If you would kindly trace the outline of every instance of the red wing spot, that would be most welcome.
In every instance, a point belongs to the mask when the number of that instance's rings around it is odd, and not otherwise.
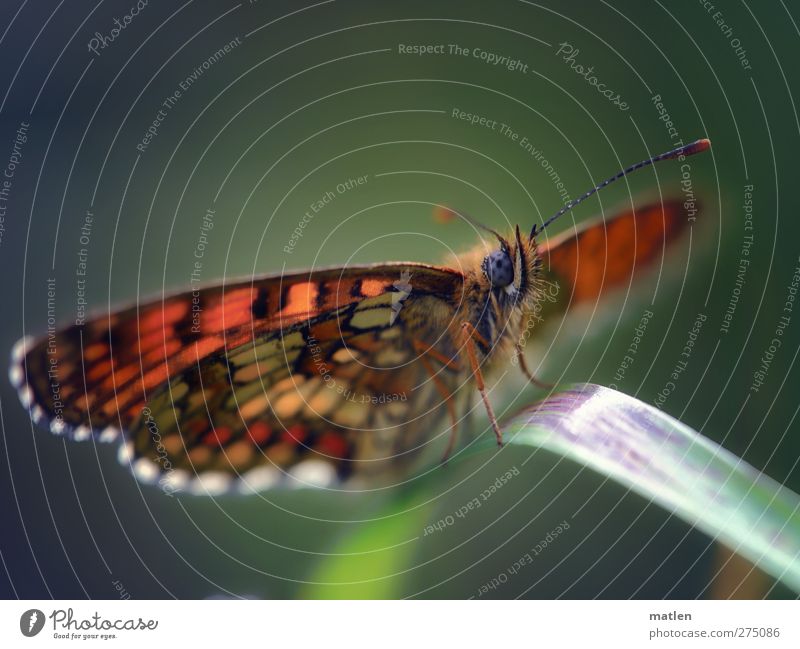
[[[308,434],[307,428],[301,424],[296,424],[291,426],[282,434],[281,439],[282,442],[292,444],[298,444],[304,441]]]
[[[222,427],[217,427],[215,431],[210,431],[203,437],[202,441],[203,445],[215,447],[217,446],[224,447],[229,442],[232,436],[232,432],[230,428],[226,426],[220,426]]]
[[[271,436],[272,431],[269,425],[262,421],[253,422],[249,427],[249,436],[254,443],[259,446],[263,446]]]
[[[331,431],[326,431],[320,438],[315,449],[323,455],[340,459],[348,457],[349,446],[345,439],[341,435]]]

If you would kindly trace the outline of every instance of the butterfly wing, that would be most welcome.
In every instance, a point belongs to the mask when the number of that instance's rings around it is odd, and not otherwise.
[[[11,375],[34,419],[48,421],[53,432],[79,439],[113,439],[120,429],[125,435],[122,456],[133,465],[138,477],[178,488],[190,483],[196,491],[216,491],[249,472],[252,485],[269,486],[290,476],[301,482],[323,483],[391,463],[414,446],[412,422],[439,414],[441,402],[418,356],[417,341],[442,346],[444,332],[463,295],[463,276],[454,270],[418,264],[391,264],[264,277],[242,283],[206,287],[118,311],[49,335],[35,343],[24,340],[17,347]]]
[[[599,217],[580,224],[576,228],[557,235],[539,246],[544,279],[558,287],[558,303],[563,307],[596,300],[604,293],[627,284],[637,271],[641,271],[661,256],[670,242],[683,232],[689,222],[679,201],[664,201],[621,213],[609,219]]]

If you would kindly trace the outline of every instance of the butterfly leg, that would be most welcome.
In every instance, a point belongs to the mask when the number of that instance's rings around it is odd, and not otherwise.
[[[458,423],[452,395],[438,376],[435,370],[424,354],[419,357],[423,366],[431,378],[437,390],[443,399],[446,406],[451,423],[451,430],[447,446],[442,458],[442,464],[447,461],[455,445],[458,435]],[[417,346],[415,340],[415,347]]]
[[[524,351],[518,343],[515,349],[517,359],[519,363],[519,366],[523,373],[533,384],[542,389],[551,390],[555,388],[555,384],[547,383],[536,378],[529,369],[524,355]]]
[[[457,360],[446,356],[434,348],[429,346],[424,342],[415,338],[413,341],[413,346],[416,351],[420,353],[421,357],[428,355],[435,359],[447,367],[457,372],[461,371],[460,365]]]
[[[487,395],[483,378],[475,347],[475,341],[477,340],[483,343],[488,347],[490,346],[469,321],[462,324],[462,334],[464,344],[478,390],[484,403],[491,425],[495,433],[498,445],[503,446],[502,433],[500,429],[493,409]]]

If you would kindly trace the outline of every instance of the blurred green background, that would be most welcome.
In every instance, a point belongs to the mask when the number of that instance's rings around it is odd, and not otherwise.
[[[712,138],[712,152],[689,160],[692,193],[703,205],[690,232],[652,273],[642,274],[634,287],[548,327],[528,353],[532,365],[545,381],[611,384],[650,403],[667,383],[698,312],[707,317],[685,372],[662,408],[794,490],[800,491],[797,360],[800,314],[793,315],[758,393],[750,388],[778,324],[798,259],[797,146],[800,134],[795,98],[798,81],[796,6],[686,2],[354,2],[340,0],[318,3],[226,2],[149,3],[96,55],[87,48],[96,31],[106,38],[132,2],[75,5],[4,3],[0,111],[0,164],[7,165],[21,124],[29,124],[10,191],[0,244],[4,301],[0,348],[46,329],[47,278],[56,278],[58,322],[75,320],[78,252],[88,248],[87,300],[95,310],[187,285],[205,210],[216,209],[203,260],[202,280],[321,265],[397,260],[437,262],[479,240],[472,226],[433,220],[434,205],[449,205],[498,228],[540,222],[563,205],[563,197],[540,162],[501,132],[452,117],[454,108],[504,123],[539,149],[573,198],[625,165],[703,136]],[[3,436],[0,490],[4,596],[117,598],[116,580],[134,598],[238,596],[243,597],[787,597],[793,593],[735,559],[706,536],[635,495],[553,455],[513,449],[454,463],[406,486],[377,493],[269,492],[260,497],[166,498],[158,488],[141,487],[115,460],[116,448],[67,443],[33,427],[6,379],[0,388]],[[560,221],[555,233],[596,214],[655,199],[683,197],[681,164],[669,162],[614,185]],[[476,512],[426,536],[425,528],[452,514],[511,468],[520,472]],[[571,528],[508,582],[486,593],[479,592],[565,520]],[[509,414],[541,395],[510,371],[496,394],[497,411]],[[654,313],[635,361],[621,382],[614,378],[645,308]],[[755,237],[728,333],[719,331],[736,286],[743,236]],[[283,250],[306,210],[330,190],[336,195],[309,223],[290,255]],[[580,64],[627,103],[623,111],[578,74]],[[444,54],[400,54],[400,45],[444,45]],[[482,61],[480,51],[521,61],[514,71]],[[653,103],[659,94],[678,134],[673,139]],[[753,230],[745,231],[744,193],[752,184]],[[88,246],[79,241],[87,209],[95,217]],[[366,174],[367,183],[339,194],[336,185]],[[144,151],[136,150],[155,119],[160,121]],[[467,56],[450,54],[450,44],[470,49]],[[207,63],[227,43],[230,51]]]

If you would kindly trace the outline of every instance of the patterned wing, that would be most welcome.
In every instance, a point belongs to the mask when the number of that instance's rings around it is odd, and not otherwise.
[[[33,419],[49,421],[52,432],[82,439],[110,440],[125,432],[121,458],[130,461],[138,477],[173,490],[186,488],[200,493],[219,492],[232,486],[235,477],[242,488],[260,489],[287,482],[325,484],[353,475],[372,475],[393,466],[420,444],[423,431],[440,412],[442,400],[419,357],[419,344],[445,346],[447,325],[463,295],[463,275],[449,269],[413,264],[394,264],[271,277],[225,286],[211,286],[122,310],[55,333],[34,343],[24,340],[17,345],[10,375]]]
[[[688,222],[680,201],[667,201],[623,212],[609,219],[599,218],[590,220],[543,243],[538,250],[543,260],[542,268],[546,279],[559,284],[559,304],[570,305],[595,300],[605,292],[628,283],[637,270],[642,270],[662,255],[667,245],[683,231]]]

